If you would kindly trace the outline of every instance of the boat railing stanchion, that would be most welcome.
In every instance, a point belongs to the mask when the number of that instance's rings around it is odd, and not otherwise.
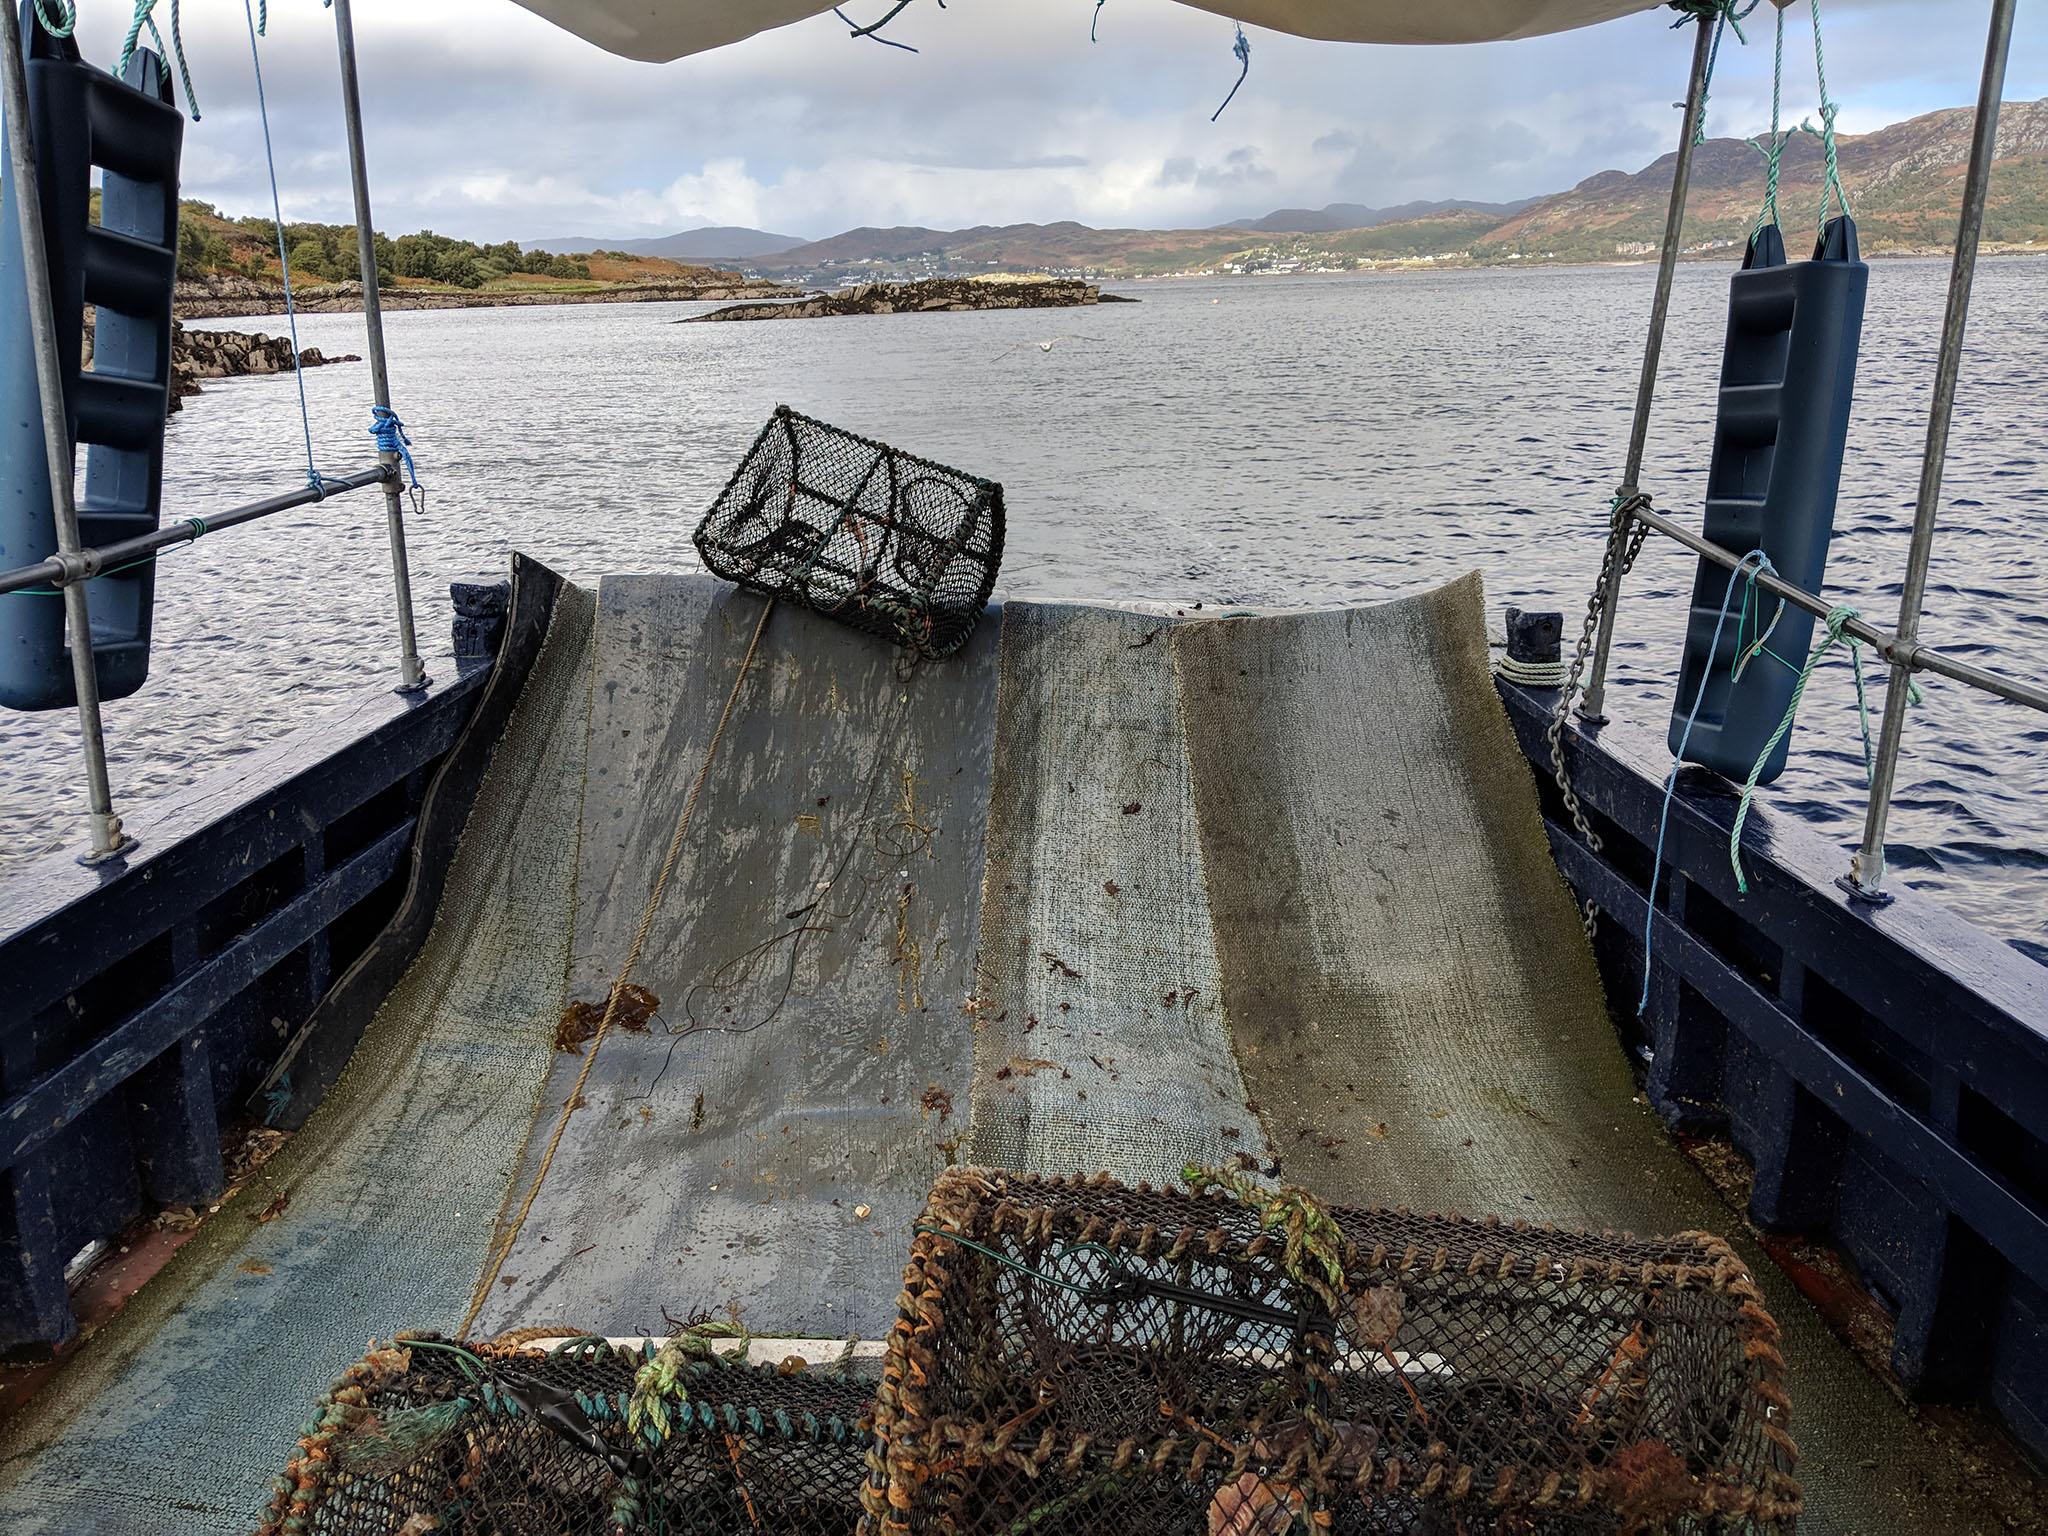
[[[349,0],[333,0],[340,78],[351,171],[367,348],[376,406],[389,412],[391,400],[372,222],[359,82]],[[387,471],[384,487],[395,596],[402,651],[399,692],[408,693],[424,690],[429,681],[418,651],[405,536],[399,453],[384,450],[379,456]]]
[[[84,568],[74,485],[73,453],[64,400],[49,263],[41,212],[40,178],[34,154],[23,40],[17,9],[10,1],[0,4],[0,58],[9,173],[16,197],[23,260],[15,279],[23,283],[34,353],[58,554],[70,576],[61,586],[86,771],[91,845],[80,861],[90,864],[116,858],[133,846],[112,806]]]
[[[1985,57],[1942,330],[1912,532],[1880,735],[1872,769],[1862,842],[1841,885],[1859,900],[1885,901],[1883,848],[1909,699],[1913,655],[1925,593],[1948,440],[1991,167],[1996,151],[1996,137],[2016,0],[1993,0]]]
[[[1679,254],[1695,148],[1705,104],[1715,22],[1709,12],[1698,18],[1679,146],[1677,150],[1657,278],[1624,471],[1616,496],[1624,500],[1638,493],[1676,264]],[[1578,714],[1591,724],[1604,721],[1604,689],[1625,565],[1618,548],[1605,575],[1594,653]],[[1615,529],[1611,537],[1625,544],[1631,530],[1625,526]]]

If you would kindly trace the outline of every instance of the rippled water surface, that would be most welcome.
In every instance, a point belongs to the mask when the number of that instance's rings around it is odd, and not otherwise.
[[[517,547],[574,577],[694,566],[689,531],[777,401],[1003,481],[1011,515],[1001,595],[1041,598],[1159,598],[1295,605],[1383,599],[1482,569],[1492,602],[1582,611],[1626,437],[1653,271],[1638,267],[1132,285],[1144,303],[1082,310],[873,317],[755,325],[674,326],[693,305],[634,305],[401,313],[387,317],[395,388],[433,495],[409,531],[422,633],[445,649],[448,577],[498,569]],[[160,565],[156,672],[141,695],[106,708],[117,807],[130,812],[313,717],[338,696],[391,678],[396,654],[380,498],[365,492],[174,551]],[[1980,272],[1923,635],[1931,644],[2038,679],[2048,662],[2048,261],[2007,258]],[[1894,873],[2048,960],[2048,719],[1936,679],[1911,720],[1889,850]],[[1876,263],[1828,589],[1888,626],[1896,616],[1947,264],[1917,261]],[[202,515],[297,482],[304,467],[291,379],[210,382],[169,428],[166,512]],[[1645,484],[1664,508],[1696,518],[1710,438],[1727,269],[1695,265],[1680,271]],[[70,715],[0,715],[0,863],[83,840],[75,725]],[[1861,763],[1848,668],[1829,664],[1808,693],[1790,770],[1767,797],[1848,848],[1861,828]],[[1615,666],[1615,711],[1658,726],[1667,717],[1693,559],[1653,538],[1629,583]],[[306,374],[322,467],[365,463],[366,369],[347,364]],[[305,344],[361,350],[356,316],[303,319]]]

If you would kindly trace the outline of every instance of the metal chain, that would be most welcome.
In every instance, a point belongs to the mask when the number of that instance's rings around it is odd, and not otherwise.
[[[1574,826],[1590,851],[1599,853],[1604,842],[1591,825],[1572,784],[1564,753],[1563,733],[1573,701],[1581,690],[1581,681],[1617,560],[1624,575],[1631,571],[1648,534],[1648,526],[1630,515],[1637,508],[1650,506],[1650,497],[1640,494],[1615,498],[1602,564],[1591,593],[1577,647],[1546,734],[1555,780]],[[1598,905],[1590,899],[1584,902],[1583,925],[1589,942],[1597,930]]]

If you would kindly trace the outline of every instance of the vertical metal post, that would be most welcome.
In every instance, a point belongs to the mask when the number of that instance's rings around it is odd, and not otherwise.
[[[24,284],[34,353],[58,554],[71,569],[62,587],[87,781],[91,847],[81,861],[92,863],[116,857],[132,846],[112,808],[83,563],[78,560],[82,545],[75,501],[73,448],[64,400],[48,254],[42,224],[40,179],[33,148],[24,45],[18,14],[12,0],[0,0],[0,73],[3,77],[9,168],[18,210],[23,261],[19,279]]]
[[[1940,343],[1913,526],[1896,632],[1900,646],[1890,672],[1881,735],[1874,760],[1862,843],[1844,883],[1853,895],[1871,901],[1885,900],[1883,845],[1901,745],[1910,685],[1910,660],[1921,616],[1990,172],[1996,151],[1996,137],[2016,0],[1994,0]]]
[[[333,0],[343,104],[352,178],[367,345],[376,405],[388,411],[391,401],[375,251],[356,56],[349,0]],[[389,474],[384,486],[395,593],[402,650],[400,692],[422,691],[429,681],[418,653],[403,517],[403,494],[399,481],[400,456],[392,451],[379,454]]]
[[[1715,23],[1713,17],[1702,14],[1698,23],[1653,301],[1625,468],[1617,494],[1625,498],[1636,494],[1646,444],[1674,275],[1680,248],[1695,147],[1704,108]],[[1593,661],[1579,714],[1594,723],[1604,718],[1604,689],[1623,577],[1622,560],[1612,561],[1602,599]]]

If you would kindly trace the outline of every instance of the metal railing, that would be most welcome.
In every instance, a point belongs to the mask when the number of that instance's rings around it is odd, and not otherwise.
[[[74,485],[74,450],[66,417],[51,277],[41,217],[41,186],[31,129],[25,58],[19,14],[12,0],[0,0],[0,109],[4,109],[9,173],[14,184],[23,250],[23,269],[58,552],[43,563],[0,572],[0,595],[48,584],[63,596],[86,772],[92,845],[81,861],[95,863],[119,857],[135,845],[113,810],[90,621],[88,582],[102,572],[183,541],[375,484],[384,488],[401,651],[398,691],[419,692],[430,683],[418,653],[405,536],[398,453],[382,450],[377,467],[343,476],[320,476],[315,483],[202,519],[186,519],[101,549],[82,548]],[[375,405],[388,412],[390,395],[349,0],[333,0],[359,242],[365,323]]]
[[[1841,627],[1890,662],[1891,672],[1872,772],[1862,841],[1841,884],[1857,899],[1883,902],[1883,841],[1902,743],[1911,673],[1929,672],[2048,713],[2048,687],[1955,659],[1918,641],[1919,631],[1970,298],[1980,239],[2016,0],[1993,0],[1972,143],[1951,273],[1898,625],[1892,633],[1853,617]],[[1628,518],[1733,571],[1746,552],[1729,551],[1652,509],[1638,488],[1673,273],[1678,256],[1698,118],[1703,106],[1714,18],[1703,15],[1697,25],[1695,49],[1648,338],[1612,538],[1626,541]],[[1601,723],[1607,672],[1625,562],[1613,559],[1602,595],[1597,641],[1580,713],[1591,724]],[[1755,584],[1807,612],[1826,619],[1835,605],[1767,570],[1753,575]]]

